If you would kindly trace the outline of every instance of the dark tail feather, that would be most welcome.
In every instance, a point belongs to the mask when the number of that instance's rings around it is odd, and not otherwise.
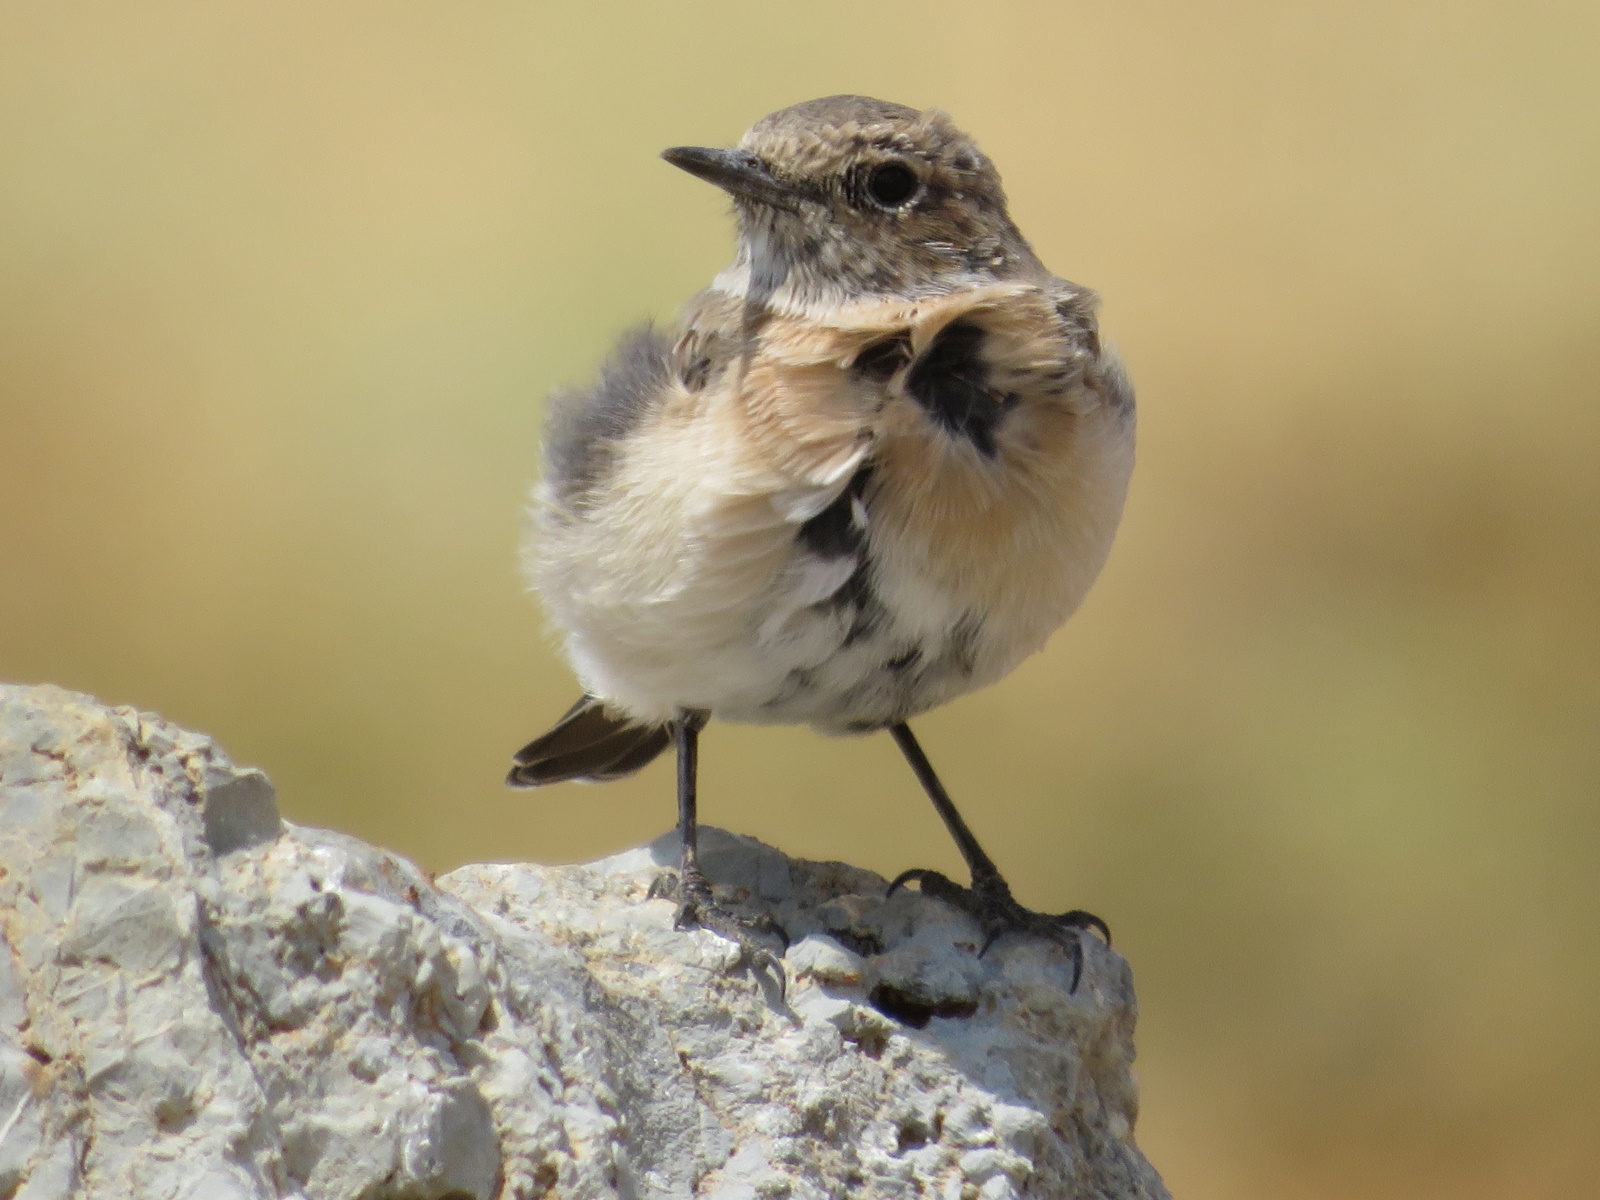
[[[608,710],[602,702],[586,694],[548,732],[518,751],[506,783],[516,787],[533,787],[569,780],[602,782],[625,777],[644,767],[672,743],[668,726],[640,726]]]

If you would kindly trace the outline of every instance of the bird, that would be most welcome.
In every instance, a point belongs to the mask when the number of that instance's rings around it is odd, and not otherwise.
[[[739,943],[742,958],[772,963],[773,920],[743,918],[717,901],[698,860],[697,739],[707,721],[808,725],[825,734],[890,733],[960,849],[972,878],[965,886],[934,870],[911,868],[895,879],[970,912],[989,944],[1010,932],[1053,938],[1072,954],[1074,990],[1082,971],[1085,930],[1111,940],[1105,921],[1080,909],[1055,915],[1024,909],[951,800],[907,722],[1009,674],[1077,609],[1107,559],[1122,512],[1134,459],[1135,399],[1127,371],[1099,332],[1096,292],[1050,273],[1011,218],[997,168],[948,114],[851,94],[799,102],[758,120],[734,147],[670,147],[660,157],[730,196],[737,225],[736,256],[668,329],[647,325],[623,336],[591,387],[558,392],[550,400],[521,562],[561,638],[584,695],[550,730],[517,752],[507,782],[519,788],[628,777],[672,747],[676,753],[680,858],[674,882],[678,928],[703,927]]]

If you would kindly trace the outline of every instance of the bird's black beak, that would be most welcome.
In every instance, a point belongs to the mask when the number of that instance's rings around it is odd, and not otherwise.
[[[798,211],[795,193],[776,180],[763,162],[754,155],[742,150],[685,146],[669,148],[660,154],[663,159],[695,176],[718,186],[736,197],[791,211]]]

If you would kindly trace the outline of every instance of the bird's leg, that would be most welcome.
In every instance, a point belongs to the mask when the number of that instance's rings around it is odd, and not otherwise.
[[[673,733],[677,754],[678,820],[681,848],[676,893],[679,905],[674,927],[681,929],[697,926],[717,933],[739,944],[742,960],[771,971],[782,981],[784,975],[774,955],[756,940],[758,935],[776,938],[786,950],[789,938],[771,917],[748,921],[718,904],[698,859],[697,790],[698,734],[705,721],[705,714],[686,712],[674,723]],[[652,896],[667,890],[652,886]]]
[[[971,887],[963,887],[937,871],[916,868],[903,872],[890,884],[890,894],[909,882],[917,882],[922,891],[969,912],[979,923],[986,939],[980,954],[1002,935],[1015,932],[1050,938],[1067,948],[1073,959],[1072,991],[1077,988],[1083,965],[1082,930],[1095,929],[1110,944],[1110,932],[1103,919],[1079,909],[1056,915],[1038,913],[1021,906],[1013,897],[1009,886],[960,815],[907,724],[903,722],[890,727],[890,731],[963,855],[971,874]]]

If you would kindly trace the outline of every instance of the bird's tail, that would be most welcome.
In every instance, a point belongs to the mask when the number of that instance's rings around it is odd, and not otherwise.
[[[514,756],[514,765],[506,780],[513,787],[535,787],[563,781],[604,782],[632,775],[654,759],[672,742],[669,725],[639,725],[609,710],[600,700],[586,694],[546,733],[528,744]]]

